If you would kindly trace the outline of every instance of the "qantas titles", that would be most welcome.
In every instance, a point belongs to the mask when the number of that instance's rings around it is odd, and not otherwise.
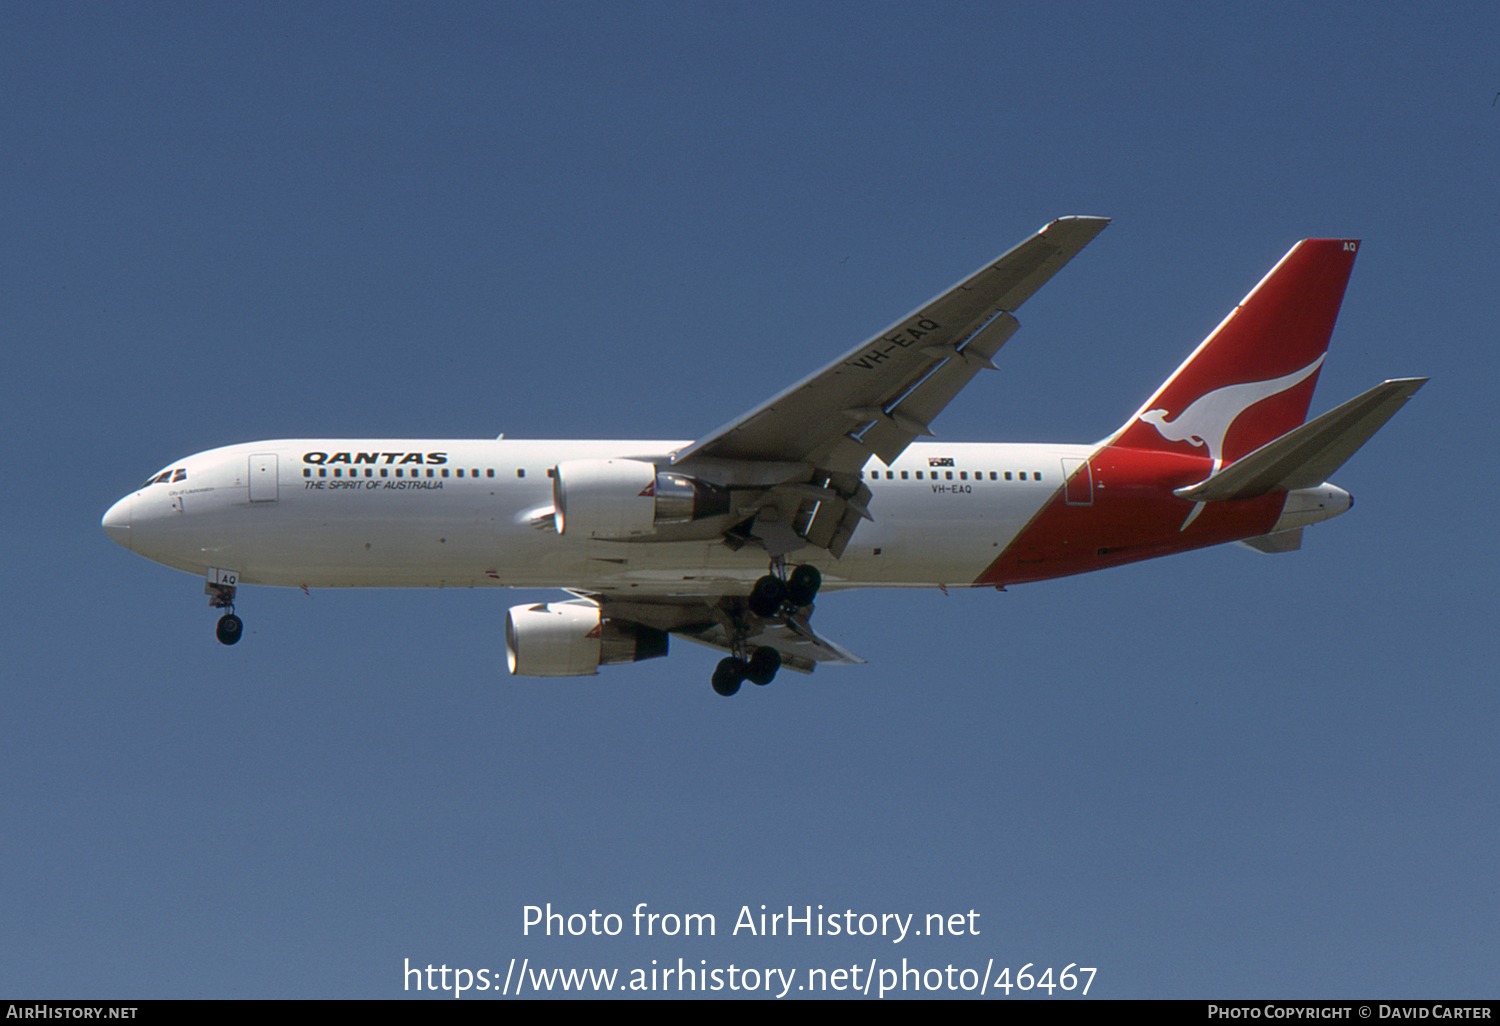
[[[344,452],[328,453],[315,451],[302,454],[302,461],[307,464],[331,466],[337,464],[381,464],[387,465],[400,464],[420,464],[441,465],[447,463],[447,452]]]

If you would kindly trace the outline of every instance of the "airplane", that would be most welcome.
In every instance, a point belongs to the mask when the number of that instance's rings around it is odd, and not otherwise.
[[[595,674],[599,667],[666,656],[672,636],[723,651],[711,687],[724,697],[791,671],[864,661],[811,626],[820,592],[873,587],[1010,587],[1232,541],[1272,554],[1299,549],[1304,528],[1347,511],[1353,498],[1328,480],[1428,379],[1391,379],[1309,422],[1305,419],[1360,242],[1353,239],[1298,241],[1122,427],[1094,444],[985,444],[927,441],[934,418],[984,369],[1019,326],[1015,311],[1106,227],[1107,217],[1062,217],[827,366],[696,441],[288,439],[234,444],[175,460],[107,510],[101,525],[111,540],[148,559],[203,577],[220,642],[232,646],[244,632],[234,601],[241,584],[303,587],[511,587],[564,589],[570,599],[510,607],[504,627],[510,673],[543,678]]]

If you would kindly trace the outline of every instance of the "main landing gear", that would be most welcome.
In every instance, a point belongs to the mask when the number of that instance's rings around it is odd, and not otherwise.
[[[768,620],[785,612],[792,613],[811,605],[821,584],[821,575],[815,567],[805,564],[797,566],[789,576],[782,576],[785,572],[784,564],[779,560],[773,566],[774,572],[758,579],[747,601],[749,612],[759,620]],[[760,686],[768,685],[774,678],[782,665],[781,653],[771,646],[761,646],[746,652],[743,643],[746,638],[758,632],[746,631],[745,636],[736,641],[734,655],[720,661],[712,676],[712,687],[717,694],[727,697],[736,694],[745,680]]]
[[[737,657],[731,657],[721,660],[714,672],[712,679],[713,690],[720,695],[727,697],[737,693],[743,681],[748,680],[754,684],[762,686],[769,684],[781,667],[782,661],[780,653],[772,647],[762,646],[755,649],[748,660]]]
[[[240,640],[243,630],[243,622],[234,612],[234,598],[237,585],[209,581],[205,586],[205,592],[210,596],[210,607],[227,609],[226,613],[217,621],[215,632],[217,640],[224,645],[234,645]]]
[[[821,573],[812,565],[804,564],[796,567],[786,579],[771,573],[758,579],[748,599],[748,604],[752,613],[763,619],[775,616],[782,606],[801,607],[811,605],[821,584]]]

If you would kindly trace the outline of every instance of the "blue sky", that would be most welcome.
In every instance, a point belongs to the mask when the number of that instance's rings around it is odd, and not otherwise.
[[[1500,858],[1494,475],[1482,440],[1495,433],[1498,15],[1488,4],[1175,5],[825,4],[18,5],[0,7],[0,102],[5,124],[1,299],[11,502],[5,504],[0,768],[0,993],[54,997],[401,997],[406,963],[504,972],[511,959],[561,968],[762,967],[1097,966],[1090,994],[1109,997],[1496,997]],[[948,439],[1089,442],[1112,431],[1299,237],[1364,239],[1313,407],[1318,413],[1390,376],[1433,380],[1336,478],[1359,502],[1290,555],[1266,557],[1233,546],[999,593],[861,592],[820,601],[819,626],[870,661],[720,699],[706,683],[716,655],[699,649],[577,680],[511,680],[504,671],[503,611],[543,593],[242,590],[243,644],[222,649],[198,581],[122,551],[97,526],[109,504],[173,458],[226,443],[287,436],[696,438],[817,368],[1060,214],[1110,215],[1114,224],[1024,308],[1021,333],[934,425]],[[742,906],[883,914],[980,913],[978,936],[755,938],[729,932]],[[715,938],[524,937],[523,907],[713,913]]]

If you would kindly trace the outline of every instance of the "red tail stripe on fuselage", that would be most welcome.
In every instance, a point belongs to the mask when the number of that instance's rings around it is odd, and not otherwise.
[[[1104,446],[1087,461],[1093,478],[1092,505],[1069,505],[1061,487],[997,559],[975,580],[975,585],[1007,585],[1070,575],[1264,534],[1277,522],[1284,500],[1283,492],[1250,500],[1206,504],[1201,514],[1184,528],[1184,522],[1194,503],[1174,497],[1172,490],[1204,479],[1211,465],[1206,457]]]

